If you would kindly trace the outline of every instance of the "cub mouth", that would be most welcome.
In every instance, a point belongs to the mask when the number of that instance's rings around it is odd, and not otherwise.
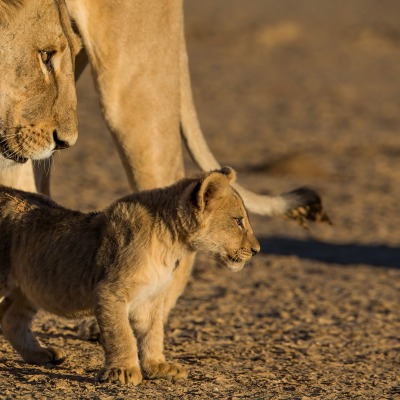
[[[230,263],[240,263],[244,261],[242,260],[238,257],[236,255],[236,257],[228,255],[227,254],[227,259],[228,259]]]
[[[236,256],[232,256],[228,254],[227,255],[219,257],[219,261],[221,262],[231,270],[236,272],[241,270],[245,264],[246,261]]]
[[[14,151],[11,151],[6,142],[5,139],[0,139],[0,151],[3,157],[7,159],[11,160],[17,163],[22,164],[26,163],[29,159],[18,154]]]

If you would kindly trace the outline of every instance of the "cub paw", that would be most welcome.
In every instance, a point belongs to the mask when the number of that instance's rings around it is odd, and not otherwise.
[[[188,375],[187,370],[179,364],[173,363],[164,362],[160,363],[149,364],[148,366],[144,367],[145,375],[147,379],[155,379],[162,378],[172,380],[186,379]]]
[[[133,383],[135,386],[142,382],[142,374],[138,368],[121,368],[115,367],[113,368],[109,368],[101,371],[98,377],[98,382],[105,382],[125,384]]]
[[[48,364],[59,365],[65,361],[66,357],[66,353],[62,350],[58,348],[54,347],[50,347],[48,348],[43,348],[39,350],[31,351],[23,355],[24,360],[29,363],[42,365],[43,364]]]

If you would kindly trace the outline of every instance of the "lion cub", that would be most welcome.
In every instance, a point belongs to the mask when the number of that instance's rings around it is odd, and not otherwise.
[[[204,252],[218,259],[235,271],[241,269],[246,261],[259,251],[259,244],[252,231],[242,199],[229,184],[235,180],[235,173],[229,167],[181,180],[169,187],[136,193],[119,199],[100,213],[83,213],[66,209],[44,196],[0,186],[0,296],[7,296],[0,307],[0,321],[3,334],[26,361],[32,363],[61,363],[66,357],[61,349],[41,347],[30,329],[33,316],[40,309],[65,317],[77,318],[89,315],[95,315],[99,326],[105,354],[105,365],[99,376],[100,381],[140,384],[143,374],[149,378],[184,378],[188,374],[180,365],[166,362],[163,352],[163,309],[164,295],[172,280],[173,273],[182,257],[196,251]]]

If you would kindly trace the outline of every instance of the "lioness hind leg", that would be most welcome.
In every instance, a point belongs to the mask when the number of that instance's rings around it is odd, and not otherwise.
[[[1,320],[2,331],[5,337],[26,362],[34,364],[43,364],[50,363],[56,365],[60,364],[65,360],[66,356],[63,350],[53,347],[43,348],[36,339],[31,330],[31,322],[36,313],[25,297],[18,291],[14,291],[11,295],[6,298],[7,304],[2,308],[3,314]]]

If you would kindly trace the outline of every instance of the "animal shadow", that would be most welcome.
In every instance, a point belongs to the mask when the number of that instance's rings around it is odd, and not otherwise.
[[[346,265],[354,265],[361,264],[379,267],[396,268],[400,268],[400,248],[379,244],[366,245],[355,243],[340,244],[323,242],[312,239],[307,239],[303,240],[290,238],[278,237],[264,237],[260,238],[261,252],[266,254],[285,255],[294,255],[300,258],[321,261],[326,263]]]

